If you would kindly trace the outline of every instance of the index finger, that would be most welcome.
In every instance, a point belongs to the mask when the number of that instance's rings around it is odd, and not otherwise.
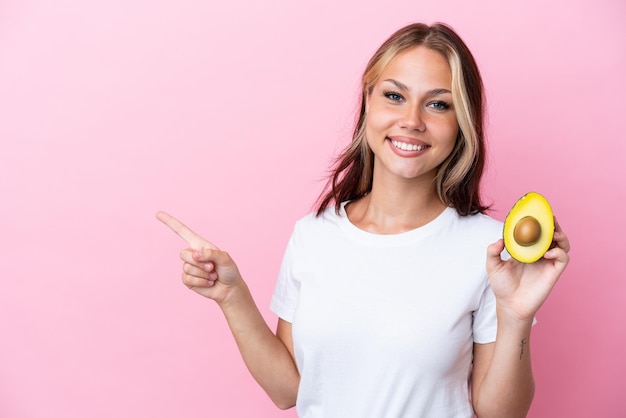
[[[166,225],[189,244],[189,246],[195,250],[201,250],[204,248],[209,248],[218,249],[213,244],[203,238],[185,225],[181,221],[166,213],[161,211],[156,214],[158,219]]]

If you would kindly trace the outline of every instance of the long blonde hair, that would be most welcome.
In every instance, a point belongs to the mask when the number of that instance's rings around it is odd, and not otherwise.
[[[317,215],[321,214],[333,202],[337,213],[342,202],[359,199],[371,191],[373,174],[374,157],[365,137],[365,112],[366,100],[383,71],[396,56],[407,49],[421,45],[441,53],[448,61],[452,75],[452,91],[454,106],[459,127],[459,132],[454,149],[448,158],[440,165],[436,178],[436,186],[439,197],[445,204],[453,207],[463,216],[484,211],[487,207],[482,205],[480,197],[480,182],[485,162],[485,150],[483,124],[483,84],[477,65],[470,51],[460,37],[448,25],[437,23],[430,26],[420,23],[415,23],[400,29],[384,42],[372,57],[366,67],[362,77],[362,89],[358,116],[353,133],[353,139],[350,145],[338,156],[330,173],[326,187],[318,199]]]

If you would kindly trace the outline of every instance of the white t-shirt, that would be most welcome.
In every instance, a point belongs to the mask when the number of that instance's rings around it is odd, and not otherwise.
[[[303,418],[473,417],[468,386],[471,371],[473,344],[495,342],[496,332],[495,298],[490,288],[485,268],[487,246],[501,237],[503,224],[485,215],[459,216],[453,208],[446,208],[436,219],[424,226],[404,233],[389,235],[372,234],[356,227],[348,220],[343,205],[340,214],[330,207],[319,217],[308,215],[297,222],[288,244],[271,304],[272,311],[292,325],[296,361],[301,377],[297,403],[298,415]]]

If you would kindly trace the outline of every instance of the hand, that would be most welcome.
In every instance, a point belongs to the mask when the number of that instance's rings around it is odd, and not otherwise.
[[[486,265],[492,289],[495,295],[498,306],[514,318],[525,321],[531,321],[540,307],[544,302],[569,262],[570,242],[555,219],[555,230],[552,247],[546,252],[542,259],[530,264],[521,263],[513,259],[503,261],[500,256],[505,246],[502,239],[490,245],[487,250],[487,260]]]
[[[183,268],[182,281],[187,287],[201,295],[222,303],[232,288],[242,280],[241,276],[235,263],[228,254],[194,232],[177,219],[164,212],[158,212],[156,217],[187,242],[190,248],[183,250],[180,255],[184,263]]]

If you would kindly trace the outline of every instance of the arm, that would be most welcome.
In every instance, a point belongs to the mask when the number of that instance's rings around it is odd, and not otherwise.
[[[474,407],[477,417],[526,417],[534,395],[534,380],[531,366],[529,337],[530,325],[521,324],[511,327],[498,324],[498,341],[488,344],[474,344],[474,364],[472,376],[472,396]]]
[[[245,363],[252,375],[278,407],[285,409],[294,406],[300,379],[293,357],[293,344],[291,338],[291,324],[280,320],[276,335],[269,329],[257,307],[247,286],[241,276],[236,265],[229,255],[195,233],[171,216],[161,212],[156,216],[189,243],[191,248],[181,251],[181,258],[184,262],[182,280],[185,285],[199,294],[215,301],[221,309],[228,323]]]
[[[490,283],[496,297],[496,308],[498,323],[496,343],[474,345],[474,367],[472,377],[472,397],[476,415],[481,418],[496,417],[525,417],[531,405],[535,389],[530,356],[530,337],[532,322],[536,313],[547,297],[569,261],[569,241],[557,222],[554,238],[554,247],[547,252],[541,260],[532,264],[523,264],[511,259],[503,262],[500,255],[504,247],[502,239],[488,247],[487,268],[490,278]]]
[[[246,365],[255,379],[279,408],[286,409],[295,406],[300,377],[291,353],[293,349],[291,339],[291,324],[280,319],[276,335],[269,329],[252,298],[248,289],[243,281],[231,291],[225,301],[219,304],[225,316]],[[286,346],[286,342],[291,343],[290,347]]]

